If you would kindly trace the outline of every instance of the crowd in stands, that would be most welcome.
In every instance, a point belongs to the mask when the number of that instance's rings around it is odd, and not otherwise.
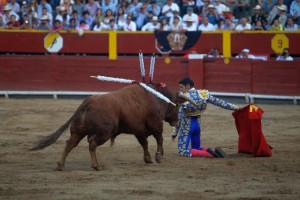
[[[300,24],[300,0],[150,0],[60,0],[0,0],[0,29],[26,29],[49,30],[55,31],[64,30],[89,30],[98,31],[107,30],[130,31],[152,31],[156,30],[169,31],[195,31],[199,30],[204,31],[227,30],[241,31],[248,30],[254,30],[297,31]]]

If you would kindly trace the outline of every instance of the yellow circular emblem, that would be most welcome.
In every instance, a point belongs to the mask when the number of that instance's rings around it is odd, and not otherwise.
[[[166,57],[165,60],[166,65],[167,64],[171,63],[171,61],[170,57]]]

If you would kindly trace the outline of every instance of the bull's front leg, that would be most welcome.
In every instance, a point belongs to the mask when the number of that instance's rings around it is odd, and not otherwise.
[[[163,146],[163,140],[162,133],[157,133],[159,134],[153,134],[153,135],[155,138],[157,142],[157,151],[155,157],[156,162],[159,163],[160,163],[164,153]]]
[[[146,137],[142,136],[137,136],[136,134],[136,137],[139,142],[143,148],[144,152],[144,162],[147,163],[153,163],[149,152],[148,149],[148,142]]]

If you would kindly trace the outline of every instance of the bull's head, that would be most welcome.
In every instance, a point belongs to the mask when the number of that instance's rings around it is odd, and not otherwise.
[[[175,106],[171,104],[167,104],[166,110],[165,113],[164,120],[170,124],[171,126],[175,126],[178,122],[178,113],[180,105],[187,101],[188,101],[194,105],[196,105],[196,103],[188,97],[182,94],[184,93],[180,92],[175,92],[177,93],[172,92],[165,86],[163,87],[156,87],[156,90],[163,94],[165,96],[169,98],[172,102],[176,104],[176,106]]]

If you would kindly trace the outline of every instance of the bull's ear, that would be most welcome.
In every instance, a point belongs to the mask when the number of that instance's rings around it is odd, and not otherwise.
[[[177,99],[176,103],[180,105],[187,101],[191,103],[195,106],[196,106],[196,103],[191,99],[187,96],[185,95],[181,92],[178,92],[176,93]]]

